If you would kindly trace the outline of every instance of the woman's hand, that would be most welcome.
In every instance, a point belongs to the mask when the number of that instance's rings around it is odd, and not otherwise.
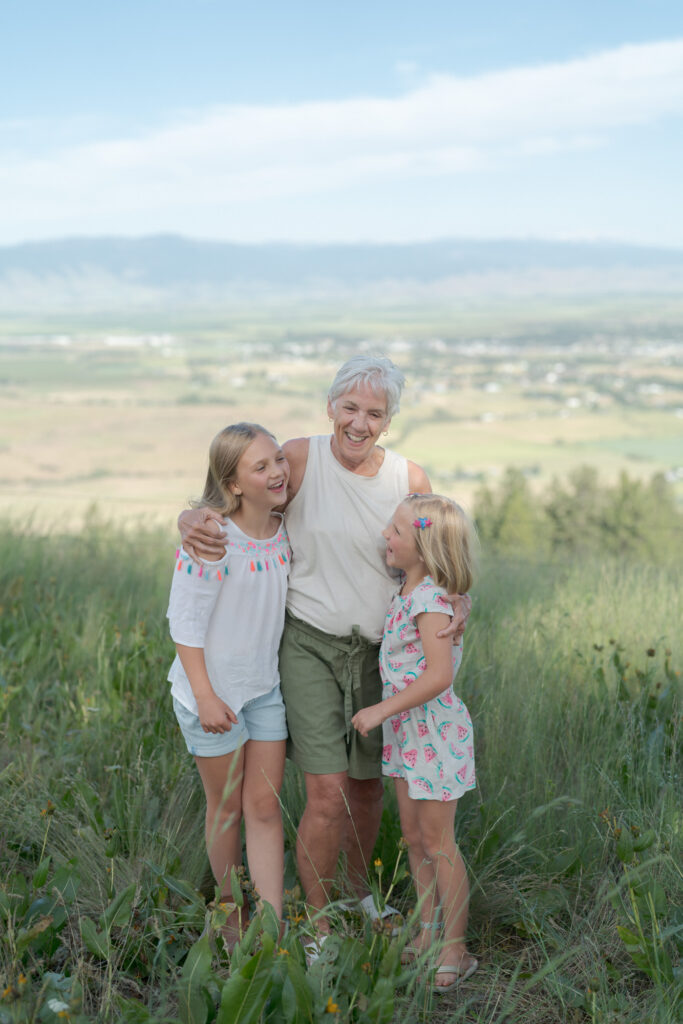
[[[238,718],[229,706],[213,692],[197,699],[198,714],[202,728],[207,733],[220,734],[230,731],[233,724],[237,724]]]
[[[211,509],[202,508],[183,511],[178,518],[178,524],[183,548],[196,563],[202,558],[208,561],[219,561],[225,554],[226,549],[222,538],[222,526],[225,522],[224,518]]]
[[[459,644],[462,639],[471,610],[472,602],[471,598],[469,594],[454,594],[452,595],[447,595],[447,599],[452,606],[453,610],[453,615],[450,624],[436,634],[438,638],[450,638],[455,645]]]
[[[352,724],[359,733],[363,736],[367,736],[370,731],[383,723],[385,717],[383,713],[382,704],[380,703],[362,709],[353,716],[351,720]]]

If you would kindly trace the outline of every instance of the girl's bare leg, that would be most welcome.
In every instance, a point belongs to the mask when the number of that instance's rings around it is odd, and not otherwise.
[[[452,974],[446,973],[437,976],[435,984],[445,986],[450,984],[474,961],[467,951],[465,939],[469,906],[469,887],[465,865],[454,838],[454,823],[457,801],[442,802],[425,800],[418,802],[418,816],[424,849],[434,864],[438,897],[442,907],[443,929],[439,940],[438,965],[451,965],[459,970]]]
[[[232,899],[230,879],[231,869],[240,865],[242,860],[240,829],[242,813],[242,795],[244,756],[244,746],[237,751],[216,757],[194,757],[206,795],[206,810],[205,829],[207,852],[214,877],[220,888],[220,897],[229,903]],[[226,930],[229,936],[239,935],[239,915],[236,911],[228,920]]]
[[[251,879],[261,900],[271,904],[280,920],[282,913],[284,860],[283,832],[281,808],[279,797],[284,775],[286,741],[262,741],[248,740],[245,746],[244,775],[242,790],[242,803],[245,825],[247,856]]]
[[[424,952],[432,943],[436,937],[439,900],[436,885],[436,875],[434,863],[428,856],[423,846],[418,813],[420,802],[410,798],[406,781],[395,778],[395,784],[403,837],[408,844],[408,858],[415,887],[420,915],[421,927],[414,947],[418,953]]]

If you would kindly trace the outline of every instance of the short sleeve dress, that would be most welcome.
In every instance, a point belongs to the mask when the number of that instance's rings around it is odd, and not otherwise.
[[[457,799],[476,786],[472,722],[464,702],[454,694],[452,684],[441,693],[429,701],[383,722],[382,775],[406,780],[411,798],[447,801]],[[428,575],[413,591],[403,597],[397,592],[387,613],[380,653],[380,669],[383,686],[383,700],[402,691],[419,677],[426,665],[416,619],[422,613],[438,612],[453,615],[445,590],[438,587]],[[453,677],[457,673],[462,657],[462,645],[453,647]]]

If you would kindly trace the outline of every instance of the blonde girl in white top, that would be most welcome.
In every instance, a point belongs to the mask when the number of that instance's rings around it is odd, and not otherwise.
[[[244,819],[248,869],[261,901],[270,904],[281,919],[283,887],[283,833],[279,797],[284,771],[287,729],[278,673],[278,649],[283,627],[290,549],[282,515],[274,511],[285,499],[290,467],[274,437],[258,424],[240,423],[222,429],[210,445],[208,478],[199,505],[225,517],[224,554],[220,561],[195,563],[181,547],[177,554],[168,612],[171,635],[178,653],[169,673],[174,708],[189,751],[194,755],[206,796],[206,844],[220,899],[231,900],[230,870],[241,864],[240,824]],[[239,934],[239,922],[234,914],[223,931],[228,947]]]

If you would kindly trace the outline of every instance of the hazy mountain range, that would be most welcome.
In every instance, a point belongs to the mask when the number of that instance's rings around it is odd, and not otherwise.
[[[75,238],[0,247],[0,309],[4,311],[67,310],[127,307],[218,306],[255,301],[321,301],[339,299],[347,301],[397,305],[468,297],[566,294],[683,293],[683,249],[650,248],[612,243],[447,240],[407,244],[241,244],[201,241],[170,235],[136,238]]]

